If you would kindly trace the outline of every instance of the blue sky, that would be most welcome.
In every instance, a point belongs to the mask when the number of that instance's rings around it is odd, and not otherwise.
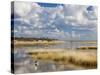
[[[15,9],[13,13],[12,11],[12,16],[14,13],[14,18],[12,18],[12,22],[14,22],[14,36],[17,37],[35,37],[39,38],[44,37],[60,39],[69,40],[73,39],[76,40],[96,40],[97,38],[97,8],[96,6],[82,5],[77,5],[63,4],[59,4],[41,3],[25,2],[21,2],[15,1],[15,5],[14,9]]]
[[[48,3],[38,3],[38,5],[40,5],[42,7],[56,7],[60,5],[64,6],[62,5],[64,4],[60,4]]]

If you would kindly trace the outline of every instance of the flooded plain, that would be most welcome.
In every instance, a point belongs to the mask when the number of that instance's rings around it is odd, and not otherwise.
[[[84,47],[90,47],[90,46],[92,47],[97,46],[97,43],[89,43],[81,41],[80,43],[80,41],[76,42],[67,42],[69,41],[66,42],[57,44],[45,45],[39,44],[28,46],[30,45],[26,46],[15,46],[14,51],[14,67],[15,73],[26,73],[41,72],[47,72],[60,71],[75,70],[89,69],[86,67],[85,67],[78,65],[72,63],[72,60],[71,63],[67,62],[63,63],[59,63],[55,62],[57,60],[53,59],[53,58],[52,59],[50,58],[51,56],[48,59],[40,58],[38,58],[39,54],[42,54],[41,51],[44,52],[49,49],[49,52],[47,53],[55,51],[59,53],[63,51],[67,51],[67,53],[65,52],[66,53],[65,56],[68,54],[68,50],[69,51],[71,55],[71,51],[73,54],[73,51],[77,53],[78,52],[81,50],[77,48]],[[96,49],[91,49],[93,50],[86,49],[88,50],[82,50],[81,53],[85,51],[87,54],[87,52],[92,54],[96,56],[97,52]],[[36,55],[38,57],[35,57],[34,52],[40,53]],[[35,65],[35,61],[37,61],[38,65]],[[31,55],[29,54],[30,52],[31,54]],[[63,56],[62,53],[61,55]],[[33,52],[33,56],[32,54]],[[51,57],[55,57],[53,56]],[[54,62],[53,60],[54,60],[55,60]]]

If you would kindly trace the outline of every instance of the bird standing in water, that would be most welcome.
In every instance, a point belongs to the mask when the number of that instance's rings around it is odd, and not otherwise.
[[[39,69],[38,68],[39,63],[36,59],[34,63],[35,67],[35,70]]]

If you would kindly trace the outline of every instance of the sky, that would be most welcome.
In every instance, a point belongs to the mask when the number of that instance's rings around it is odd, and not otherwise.
[[[68,40],[97,40],[97,8],[96,6],[86,5],[78,5],[64,4],[60,4],[42,3],[27,2],[19,1],[15,1],[14,4],[14,11],[13,8],[13,4],[11,8],[12,8],[11,14],[13,17],[11,19],[12,23],[13,21],[12,26],[14,27],[14,31],[11,32],[13,32],[15,37],[26,37],[41,38],[45,37],[46,39],[47,37],[50,38]]]

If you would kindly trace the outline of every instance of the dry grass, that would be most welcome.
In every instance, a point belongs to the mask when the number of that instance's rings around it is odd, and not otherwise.
[[[81,43],[93,44],[96,44],[98,42],[96,41],[82,41]]]
[[[75,51],[52,51],[54,52],[47,50],[49,51],[44,51],[38,52],[34,51],[36,52],[30,52],[29,55],[34,59],[44,60],[51,61],[55,61],[53,62],[60,64],[58,63],[62,64],[66,64],[70,63],[76,65],[85,67],[90,68],[96,68],[97,66],[97,59],[96,52],[92,52],[88,51],[90,52]]]
[[[30,56],[34,59],[36,59],[48,61],[52,61],[56,63],[57,64],[63,64],[67,65],[68,63],[73,64],[79,66],[81,66],[87,68],[96,68],[97,66],[97,56],[96,51],[97,47],[93,46],[89,46],[87,47],[83,47],[77,48],[78,50],[76,51],[72,50],[74,51],[70,50],[56,49],[50,50],[52,49],[41,49],[37,51],[37,50],[27,50],[30,51],[29,54],[28,52],[29,56]],[[53,41],[55,40],[51,41],[40,41],[42,40],[38,41],[16,41],[15,39],[14,45],[16,46],[20,46],[33,45],[31,46],[36,45],[42,45],[46,46],[53,45],[57,44],[64,43],[64,41],[57,41],[59,40]],[[94,42],[88,42],[89,43],[96,43]],[[83,43],[87,43],[87,42],[83,42]],[[34,52],[30,52],[32,51]]]
[[[97,50],[97,47],[95,46],[83,46],[79,48],[76,49],[83,50]]]
[[[15,40],[14,43],[15,46],[21,46],[34,45],[42,45],[46,46],[58,44],[64,43],[64,41],[52,40],[54,41],[45,41],[47,40],[43,41],[39,40],[41,41],[21,41]]]

